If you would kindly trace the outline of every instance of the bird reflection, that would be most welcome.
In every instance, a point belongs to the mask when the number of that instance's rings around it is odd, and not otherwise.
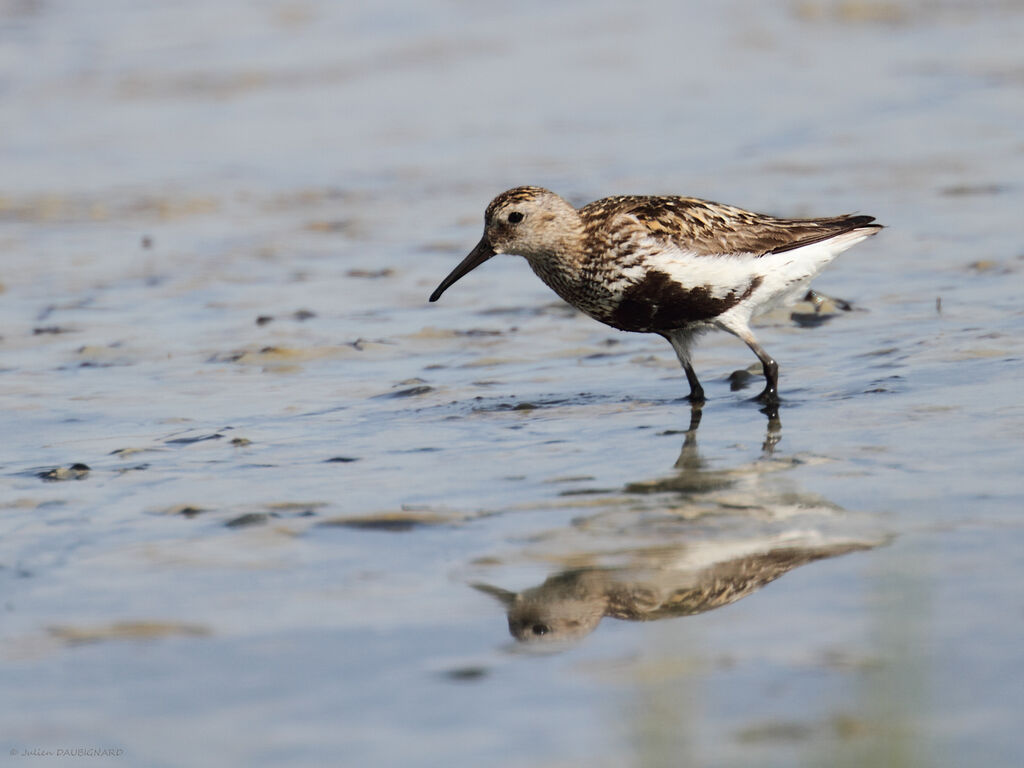
[[[561,552],[534,551],[527,554],[558,562],[562,568],[536,586],[516,592],[480,582],[473,587],[499,600],[506,610],[510,634],[519,642],[529,643],[576,640],[592,632],[605,617],[633,621],[647,621],[695,615],[736,602],[795,568],[819,560],[877,546],[883,540],[875,537],[828,534],[819,523],[838,509],[816,497],[788,492],[782,495],[758,484],[764,470],[754,465],[726,470],[709,470],[698,452],[696,437],[701,418],[700,406],[694,406],[680,455],[675,464],[676,473],[665,479],[629,484],[624,490],[628,496],[670,492],[682,499],[682,506],[649,514],[609,502],[609,509],[575,521],[569,530],[537,539],[550,547],[552,540]],[[770,457],[781,433],[777,413],[768,413],[768,427],[763,450]]]
[[[686,553],[669,548],[636,552],[636,566],[582,568],[563,571],[546,579],[541,585],[517,593],[484,584],[473,586],[498,599],[505,606],[510,634],[519,641],[576,639],[591,633],[604,617],[636,621],[647,621],[700,614],[738,601],[795,568],[814,561],[873,547],[875,543],[847,542],[821,543],[775,541],[771,542],[750,542],[752,547],[763,546],[763,551],[739,555],[701,565],[686,562]]]

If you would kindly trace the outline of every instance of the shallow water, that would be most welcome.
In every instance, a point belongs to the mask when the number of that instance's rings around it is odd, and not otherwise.
[[[82,764],[245,765],[1019,765],[1020,759],[1024,427],[1020,199],[1024,170],[1024,3],[900,3],[524,4],[489,11],[467,3],[394,4],[376,9],[308,0],[282,3],[75,4],[16,2],[0,6],[0,434],[0,682],[0,754],[45,763],[60,749],[113,749]],[[691,194],[785,215],[874,214],[888,229],[843,255],[815,284],[853,307],[815,316],[808,306],[766,317],[756,332],[781,366],[782,405],[776,421],[747,400],[760,384],[733,392],[728,377],[754,360],[738,340],[708,335],[695,359],[710,400],[698,414],[681,398],[687,385],[665,341],[607,329],[563,306],[518,259],[494,259],[429,306],[425,297],[479,238],[483,208],[494,194],[520,182],[547,185],[578,203],[623,192]]]

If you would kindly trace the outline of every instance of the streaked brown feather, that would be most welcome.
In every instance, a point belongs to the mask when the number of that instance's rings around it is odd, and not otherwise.
[[[880,226],[871,224],[875,217],[849,215],[827,218],[799,219],[782,219],[696,198],[668,196],[618,196],[600,199],[578,210],[588,229],[606,226],[620,228],[631,218],[646,234],[671,246],[701,255],[713,256],[744,253],[759,256],[782,252],[825,240],[855,229]]]

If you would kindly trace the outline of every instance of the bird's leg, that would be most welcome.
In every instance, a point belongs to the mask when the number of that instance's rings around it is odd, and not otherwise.
[[[690,345],[691,335],[678,331],[665,334],[663,335],[673,347],[682,366],[690,387],[690,393],[687,399],[693,404],[705,403],[704,391],[690,361]]]
[[[693,368],[689,361],[685,361],[683,365],[684,372],[686,376],[691,390],[688,399],[695,404],[701,404],[705,402],[705,397],[703,389]]]
[[[765,389],[753,400],[770,405],[778,404],[779,400],[778,393],[778,365],[759,344],[754,335],[747,329],[745,333],[738,334],[759,359],[762,365],[766,383]]]

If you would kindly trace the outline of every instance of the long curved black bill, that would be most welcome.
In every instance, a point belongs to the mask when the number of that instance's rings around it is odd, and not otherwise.
[[[430,296],[429,301],[434,302],[438,300],[446,289],[475,268],[495,255],[495,252],[485,236],[477,245],[449,275],[445,278]]]

